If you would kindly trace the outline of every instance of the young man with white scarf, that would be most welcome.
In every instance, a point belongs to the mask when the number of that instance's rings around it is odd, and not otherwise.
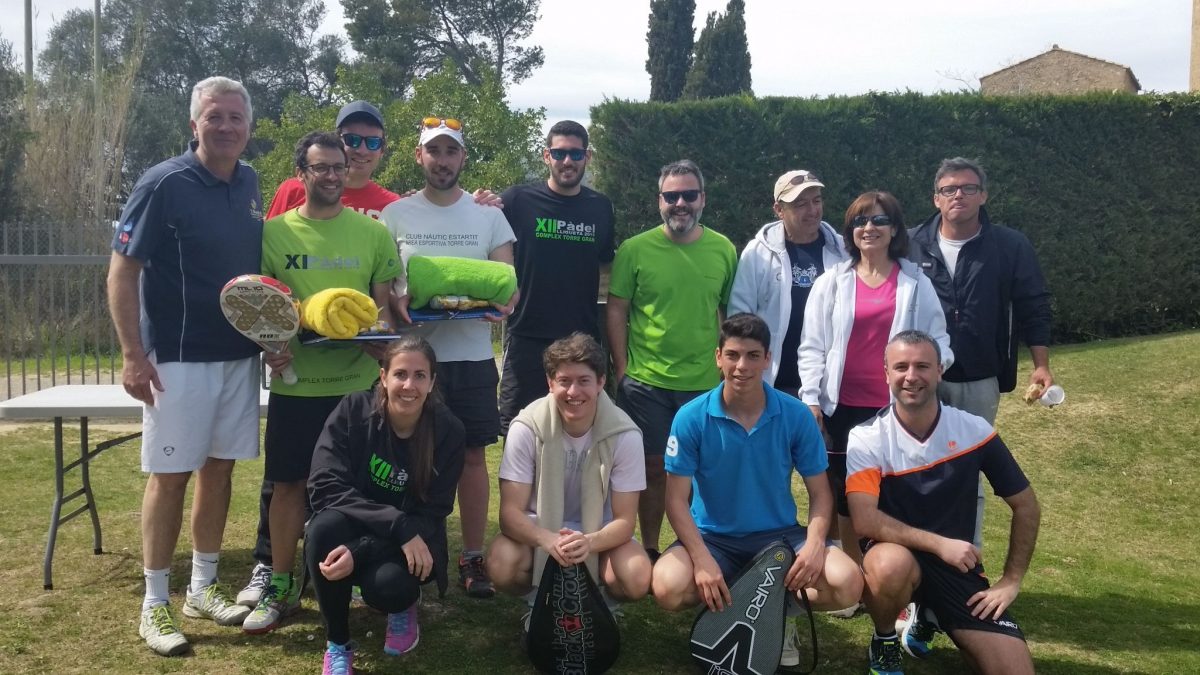
[[[500,467],[500,533],[493,542],[486,558],[489,577],[500,590],[516,595],[529,594],[550,560],[565,567],[583,562],[613,600],[636,600],[645,596],[650,585],[651,563],[642,546],[633,537],[639,494],[646,487],[641,433],[629,417],[604,393],[606,356],[594,338],[579,332],[550,344],[543,358],[550,393],[523,409],[510,426]]]

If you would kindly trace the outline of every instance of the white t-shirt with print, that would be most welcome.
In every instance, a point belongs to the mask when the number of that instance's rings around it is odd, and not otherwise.
[[[397,242],[402,263],[407,268],[409,258],[413,255],[469,258],[487,260],[492,251],[504,244],[514,242],[516,238],[501,209],[476,204],[472,196],[465,191],[453,205],[442,207],[431,202],[419,192],[411,196],[391,203],[382,210],[381,218]],[[432,345],[439,361],[479,361],[493,359],[490,323],[480,320],[453,320],[427,323],[420,332]]]

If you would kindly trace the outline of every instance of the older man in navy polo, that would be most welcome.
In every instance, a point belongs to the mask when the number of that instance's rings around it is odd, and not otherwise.
[[[149,474],[142,505],[143,562],[146,586],[139,631],[153,652],[177,656],[190,648],[168,604],[169,568],[180,530],[186,488],[193,471],[197,476],[191,521],[194,561],[183,614],[225,625],[240,625],[250,609],[234,604],[225,589],[216,583],[218,561],[229,502],[234,461],[258,456],[258,347],[230,327],[219,310],[219,291],[231,277],[259,271],[262,243],[262,202],[256,172],[239,160],[249,136],[253,113],[249,95],[239,82],[216,76],[194,85],[190,109],[190,126],[195,136],[185,153],[150,168],[134,187],[115,233],[108,280],[109,306],[123,351],[122,383],[129,394],[144,403],[142,469]]]

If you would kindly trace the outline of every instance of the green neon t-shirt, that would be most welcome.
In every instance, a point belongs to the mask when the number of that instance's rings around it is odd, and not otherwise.
[[[265,222],[263,237],[262,273],[290,286],[294,299],[301,301],[319,291],[331,288],[352,288],[370,296],[372,284],[390,281],[401,273],[395,242],[383,224],[345,207],[336,217],[328,220],[315,220],[303,217],[294,209]],[[285,385],[280,377],[272,379],[271,390],[279,394],[310,397],[340,395],[369,388],[379,375],[379,364],[356,345],[336,343],[302,347],[294,338],[289,347],[294,356],[293,367],[299,379],[295,385]]]
[[[718,310],[728,303],[737,262],[736,249],[725,236],[706,227],[696,241],[682,245],[672,242],[660,226],[626,240],[618,250],[611,272],[609,294],[629,300],[628,364],[626,374],[639,382],[674,391],[697,391],[710,389],[720,381],[714,357],[719,331]]]

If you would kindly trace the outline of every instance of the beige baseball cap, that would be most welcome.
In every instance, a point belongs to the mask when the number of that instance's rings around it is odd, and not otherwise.
[[[792,170],[780,176],[775,183],[773,195],[776,202],[792,202],[806,189],[814,187],[824,188],[824,185],[814,173],[806,170]]]

